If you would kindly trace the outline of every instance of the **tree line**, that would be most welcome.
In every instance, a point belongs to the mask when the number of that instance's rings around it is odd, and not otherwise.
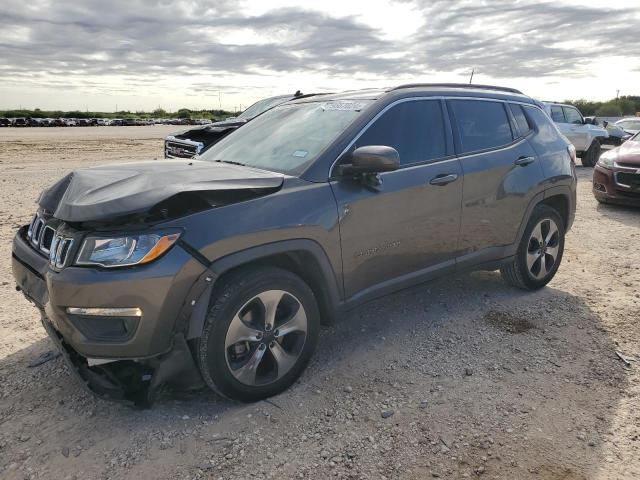
[[[640,115],[640,96],[621,96],[621,97],[603,102],[597,102],[585,100],[566,101],[566,103],[574,105],[586,116],[616,117]]]

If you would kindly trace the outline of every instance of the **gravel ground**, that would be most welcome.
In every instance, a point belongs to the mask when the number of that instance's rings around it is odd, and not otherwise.
[[[640,478],[640,210],[598,205],[590,193],[591,169],[579,167],[579,202],[575,225],[568,236],[563,264],[548,288],[530,294],[505,286],[497,272],[467,274],[435,282],[372,302],[346,316],[337,326],[323,330],[317,354],[302,378],[288,391],[268,401],[245,405],[223,400],[206,391],[193,394],[167,393],[149,410],[138,410],[97,400],[82,391],[59,357],[34,368],[28,365],[53,347],[39,324],[36,310],[15,290],[10,268],[10,243],[15,230],[31,218],[39,191],[73,168],[107,162],[161,158],[161,138],[175,128],[158,126],[42,129],[0,129],[0,477],[9,479],[232,478],[330,478],[377,479],[469,478],[570,480]],[[616,350],[633,360],[628,368],[616,355]]]

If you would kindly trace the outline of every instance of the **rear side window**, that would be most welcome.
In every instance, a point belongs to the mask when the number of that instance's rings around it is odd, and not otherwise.
[[[373,123],[355,143],[356,147],[372,145],[383,145],[395,148],[399,153],[400,161],[403,165],[426,161],[446,156],[445,128],[440,102],[436,100],[427,100],[425,101],[410,101],[401,103],[392,107]]]
[[[565,118],[561,107],[552,105],[550,108],[551,110],[551,118],[552,118],[554,122],[565,123]]]
[[[510,104],[510,107],[516,122],[516,123],[520,136],[525,136],[531,131],[531,127],[524,113],[522,105],[517,104]]]
[[[559,138],[559,133],[557,128],[543,111],[538,108],[531,106],[532,107],[526,106],[523,108],[529,119],[535,126],[538,132],[536,139],[544,143],[551,143],[556,142]]]
[[[453,100],[449,102],[454,113],[460,136],[461,145],[463,153],[499,147],[509,144],[513,141],[513,137],[509,120],[503,103],[499,102],[472,100]]]
[[[566,120],[567,123],[574,124],[583,124],[583,120],[581,115],[578,111],[577,109],[570,107],[563,107],[564,113]]]

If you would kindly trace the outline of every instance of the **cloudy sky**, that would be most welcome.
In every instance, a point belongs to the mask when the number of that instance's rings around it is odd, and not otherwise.
[[[514,86],[539,99],[609,99],[617,94],[640,94],[640,0],[593,1],[589,0],[522,1],[504,0],[326,0],[315,2],[275,0],[2,0],[0,11],[0,108],[85,109],[94,110],[174,108],[241,108],[264,96],[293,92],[329,91],[394,85],[412,81],[439,81],[468,82],[470,71],[475,68],[474,82]]]

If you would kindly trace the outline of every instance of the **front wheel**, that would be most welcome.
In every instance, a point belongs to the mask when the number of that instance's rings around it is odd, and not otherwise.
[[[205,323],[202,336],[197,340],[195,347],[198,364],[204,380],[211,389],[227,397],[245,402],[256,401],[276,394],[287,388],[300,376],[314,352],[318,337],[320,321],[317,303],[314,294],[305,282],[296,275],[288,271],[275,268],[261,267],[244,269],[230,276],[212,301]]]
[[[537,205],[534,210],[521,240],[514,260],[501,268],[501,273],[506,282],[523,289],[532,290],[542,288],[553,278],[558,269],[563,255],[565,238],[564,222],[556,210],[546,205]]]

